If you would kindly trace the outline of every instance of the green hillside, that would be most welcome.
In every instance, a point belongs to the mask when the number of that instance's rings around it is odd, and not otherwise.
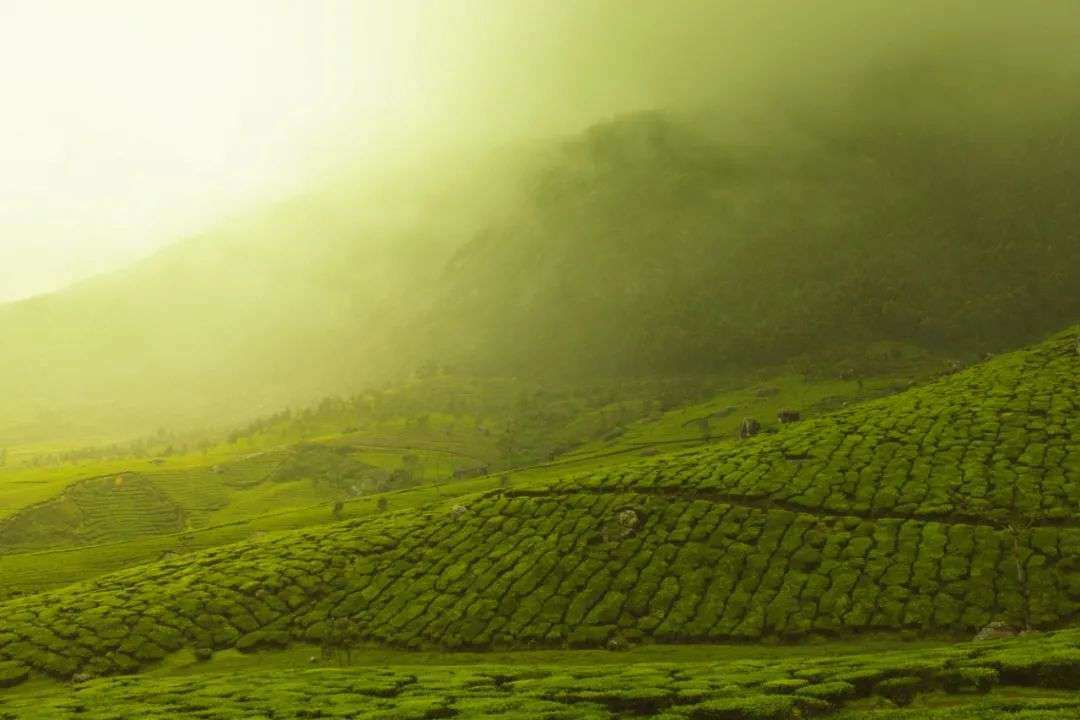
[[[432,508],[462,494],[534,483],[575,472],[596,471],[640,457],[678,449],[733,442],[743,415],[759,417],[766,429],[776,429],[778,412],[793,408],[809,419],[847,404],[895,393],[946,365],[938,358],[899,354],[896,348],[868,348],[828,367],[824,377],[793,374],[795,367],[763,368],[742,377],[693,376],[584,384],[476,377],[440,370],[348,398],[328,398],[307,408],[273,413],[208,441],[161,433],[127,444],[69,449],[14,448],[0,476],[0,600],[58,587],[135,565],[259,536],[267,532],[318,526],[341,519],[370,516],[385,502],[392,508]],[[127,503],[141,497],[140,513],[100,511]],[[857,378],[833,376],[860,367]]]
[[[738,443],[660,456],[587,474],[521,484],[458,500],[431,512],[400,512],[287,534],[136,568],[61,590],[12,600],[0,605],[0,654],[18,666],[61,677],[135,672],[187,646],[205,654],[236,647],[249,651],[335,637],[407,648],[582,647],[658,642],[775,640],[885,633],[965,638],[994,620],[1044,630],[1074,622],[1080,609],[1080,553],[1077,385],[1080,367],[1075,328],[1028,350],[1012,353],[921,387]]]
[[[750,106],[707,114],[652,112],[615,118],[568,140],[528,185],[530,192],[516,214],[481,233],[452,257],[409,339],[416,355],[434,347],[441,358],[489,373],[512,369],[521,374],[664,374],[776,363],[799,355],[820,356],[843,344],[896,340],[967,358],[1016,347],[1075,320],[1080,310],[1071,278],[1080,272],[1075,183],[1068,178],[1079,154],[1072,115],[1012,114],[1008,124],[999,119],[1000,108],[972,85],[949,82],[947,72],[925,83],[927,68],[899,62],[890,68],[871,64],[854,72],[844,110],[830,115],[815,98],[785,97],[782,112]],[[1008,88],[1017,106],[1031,108],[1036,102],[1018,82]],[[989,59],[976,71],[980,77],[1000,69]]]
[[[184,510],[144,476],[131,473],[122,473],[115,476],[89,479],[73,484],[58,498],[33,506],[0,521],[0,548],[6,551],[70,544],[92,544],[178,531],[185,526]]]

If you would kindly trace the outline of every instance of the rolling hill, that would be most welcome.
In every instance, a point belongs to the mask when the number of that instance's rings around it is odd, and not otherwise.
[[[797,410],[805,420],[853,403],[896,393],[946,366],[938,357],[905,356],[900,347],[870,348],[855,358],[862,371],[857,377],[841,378],[794,374],[795,369],[761,370],[741,378],[700,376],[582,384],[474,377],[435,370],[400,384],[346,398],[327,398],[311,407],[264,416],[213,441],[195,442],[166,433],[132,443],[36,454],[30,450],[12,453],[0,476],[0,600],[51,589],[171,555],[181,555],[279,530],[319,526],[335,520],[372,515],[383,502],[394,508],[424,508],[466,494],[621,464],[632,458],[735,440],[743,416],[758,416],[767,431],[781,410]]]
[[[969,636],[993,621],[1047,631],[1074,622],[1080,609],[1080,555],[1077,378],[1076,327],[1034,347],[1006,355],[918,388],[740,442],[660,456],[584,474],[521,484],[458,500],[434,512],[397,512],[225,547],[135,568],[57,591],[11,600],[0,605],[0,653],[10,665],[61,677],[137,671],[187,646],[207,655],[232,648],[253,651],[334,637],[406,648],[585,647],[640,643],[849,637],[880,632],[927,637]]]

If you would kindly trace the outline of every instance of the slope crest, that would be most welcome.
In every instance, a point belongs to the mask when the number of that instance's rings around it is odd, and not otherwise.
[[[667,493],[690,492],[765,506],[783,506],[795,511],[867,517],[917,518],[993,526],[1076,526],[1080,507],[1080,353],[1076,348],[1079,326],[1032,348],[1014,352],[899,395],[873,401],[735,445],[719,445],[551,483],[548,493],[612,490]]]

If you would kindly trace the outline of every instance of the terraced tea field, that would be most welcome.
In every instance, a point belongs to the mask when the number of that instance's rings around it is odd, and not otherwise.
[[[273,428],[260,435],[186,454],[155,458],[131,456],[34,469],[20,464],[0,469],[0,591],[0,600],[55,588],[139,564],[283,530],[324,525],[331,520],[373,515],[387,502],[391,508],[435,510],[451,498],[504,486],[526,486],[575,473],[603,471],[637,457],[718,442],[731,443],[742,412],[762,418],[767,429],[777,426],[768,420],[781,407],[800,407],[811,417],[829,407],[895,391],[909,377],[930,371],[933,362],[904,362],[889,370],[895,374],[866,378],[864,382],[818,379],[810,381],[761,373],[761,377],[741,379],[703,404],[681,406],[631,422],[619,436],[584,444],[543,463],[502,469],[489,478],[468,479],[494,452],[494,435],[473,416],[432,414],[426,429],[408,418],[390,417],[361,430],[349,426],[357,418],[341,411],[304,424],[304,436],[295,428]],[[656,406],[657,402],[601,406],[581,419],[581,438],[594,436],[596,428]],[[552,429],[556,436],[532,441],[561,446],[576,425]],[[442,379],[442,394],[476,389],[459,380]],[[148,491],[135,506],[138,518],[122,507],[137,487]],[[699,432],[701,415],[711,416],[708,435]],[[109,479],[130,478],[136,483],[109,483]],[[74,497],[89,508],[85,513],[72,501]]]
[[[332,718],[416,720],[431,718],[544,718],[564,720],[605,720],[630,717],[651,717],[669,720],[780,720],[827,714],[839,718],[963,718],[1014,717],[1029,720],[1067,720],[1080,712],[1080,632],[1070,631],[1011,640],[873,653],[831,652],[829,645],[783,657],[778,653],[727,659],[719,647],[714,658],[675,662],[612,660],[589,663],[585,654],[562,653],[557,662],[544,662],[542,653],[531,654],[539,661],[527,665],[478,663],[426,664],[337,667],[332,659],[243,673],[208,667],[200,674],[153,677],[127,677],[79,682],[70,689],[44,685],[0,696],[0,719],[81,718],[107,720],[191,717],[226,720],[238,718]],[[680,649],[670,648],[671,657],[680,658]]]
[[[1080,362],[1072,332],[903,393],[743,440],[579,471],[526,474],[505,485],[493,478],[469,481],[482,492],[216,547],[0,604],[0,664],[11,686],[33,677],[81,679],[145,671],[179,654],[260,653],[308,644],[338,651],[370,644],[419,651],[629,647],[669,643],[789,642],[866,637],[966,639],[993,621],[1041,632],[1008,647],[1025,669],[1015,670],[986,644],[945,647],[940,653],[911,651],[882,675],[872,673],[876,655],[828,671],[832,659],[719,669],[635,665],[606,675],[555,667],[537,670],[388,672],[372,677],[318,669],[296,681],[271,673],[246,679],[243,692],[230,691],[228,679],[190,687],[175,679],[95,681],[75,693],[94,702],[57,700],[54,713],[134,704],[140,717],[167,716],[183,698],[203,704],[199,717],[258,717],[261,697],[280,687],[279,708],[324,693],[329,717],[432,717],[467,716],[612,717],[632,712],[674,717],[792,717],[885,695],[901,706],[910,693],[946,692],[972,684],[1076,690],[1077,632],[1043,633],[1076,624],[1080,613]],[[1077,705],[1050,693],[1045,718],[1068,717]]]
[[[372,641],[401,647],[594,646],[629,643],[779,639],[881,632],[966,636],[994,620],[1043,629],[1069,624],[1080,610],[1080,533],[1075,512],[1080,471],[1076,382],[1078,362],[1069,334],[915,390],[740,444],[658,457],[613,469],[486,493],[434,514],[407,512],[213,550],[112,575],[91,583],[4,603],[0,655],[38,671],[60,676],[134,671],[180,649],[278,646],[346,632],[353,642]]]
[[[302,444],[291,448],[235,455],[199,465],[186,458],[176,467],[139,460],[116,463],[119,469],[106,475],[73,480],[52,498],[23,507],[0,519],[0,557],[51,549],[98,546],[213,528],[224,525],[359,497],[390,489],[390,471],[380,465],[401,465],[403,456],[413,454],[421,464],[432,454],[408,449],[370,451],[336,440],[320,444]],[[325,448],[325,452],[339,461],[328,467],[307,467],[301,460],[309,450],[304,448]],[[468,461],[452,454],[438,456],[449,470]],[[371,455],[375,463],[364,462]]]
[[[74,544],[94,544],[180,531],[184,526],[185,512],[145,476],[133,473],[121,473],[116,475],[86,480],[73,484],[59,497],[32,507],[0,522],[0,548],[6,551]]]

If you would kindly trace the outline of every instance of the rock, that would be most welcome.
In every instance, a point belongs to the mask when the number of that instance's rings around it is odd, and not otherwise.
[[[761,398],[777,396],[780,392],[779,388],[773,387],[765,387],[756,389],[755,396]]]
[[[320,661],[319,660],[316,656],[310,656],[308,660],[309,664],[316,664]]]
[[[89,681],[94,678],[92,675],[85,673],[76,673],[71,679],[73,683],[78,684],[84,683]]]
[[[1018,635],[1018,630],[1007,623],[1003,621],[994,621],[985,626],[974,636],[973,640],[980,641],[1002,639],[1014,637]]]

